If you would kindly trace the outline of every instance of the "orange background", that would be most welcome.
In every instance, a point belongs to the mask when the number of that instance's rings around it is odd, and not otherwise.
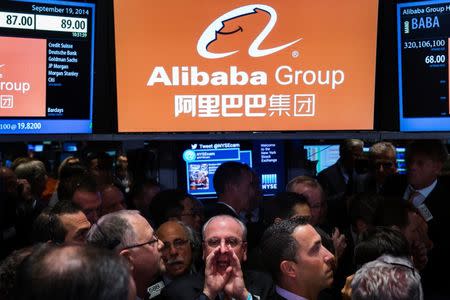
[[[6,64],[0,69],[0,73],[4,75],[0,80],[4,82],[21,83],[26,82],[30,84],[30,90],[24,94],[20,91],[16,91],[0,90],[0,95],[14,95],[14,107],[11,109],[0,109],[0,117],[41,117],[46,115],[46,39],[40,39],[4,37],[0,37],[0,64]]]
[[[266,13],[246,16],[227,22],[223,31],[233,31],[240,25],[245,31],[232,35],[222,36],[207,49],[213,52],[224,52],[239,50],[235,55],[219,59],[207,59],[200,56],[196,49],[198,40],[206,28],[216,19],[235,8],[257,3],[248,1],[208,0],[185,1],[114,0],[116,52],[119,132],[221,131],[312,130],[358,130],[373,129],[376,47],[378,0],[366,0],[363,5],[360,0],[330,1],[308,0],[260,1],[256,2],[270,6],[277,11],[278,21],[260,48],[267,49],[288,43],[299,38],[303,38],[300,42],[272,55],[256,58],[250,57],[247,52],[248,47],[270,19]],[[267,101],[271,94],[316,94],[315,117],[274,117],[201,118],[183,114],[175,119],[174,106],[174,95],[235,94],[267,94]],[[153,86],[147,86],[147,82],[155,66],[164,66],[170,76],[172,66],[197,66],[200,71],[206,71],[210,74],[215,71],[228,71],[230,66],[238,66],[238,70],[247,72],[262,71],[267,72],[268,84],[261,86],[165,86],[159,83]],[[330,85],[279,85],[275,79],[275,70],[282,65],[290,66],[294,70],[342,70],[345,74],[345,81],[333,90]],[[295,58],[291,55],[294,50],[301,54]]]

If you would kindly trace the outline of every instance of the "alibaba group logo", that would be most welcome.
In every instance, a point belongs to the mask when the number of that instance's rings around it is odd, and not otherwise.
[[[266,12],[271,16],[267,24],[262,31],[251,44],[248,50],[249,55],[252,57],[260,57],[269,55],[282,50],[300,41],[302,38],[296,40],[286,44],[267,49],[260,49],[260,46],[276,24],[277,18],[277,13],[272,7],[260,4],[253,4],[240,7],[228,12],[221,16],[210,24],[203,33],[197,43],[197,52],[204,58],[212,59],[223,58],[237,53],[239,50],[221,53],[216,53],[208,51],[209,45],[216,41],[218,34],[235,34],[244,30],[240,25],[238,29],[231,32],[220,32],[224,27],[226,22],[230,20],[235,19],[251,14],[256,14],[258,9],[259,10]]]

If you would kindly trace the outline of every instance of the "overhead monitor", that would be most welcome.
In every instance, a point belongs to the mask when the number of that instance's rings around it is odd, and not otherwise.
[[[0,134],[23,134],[92,133],[94,42],[94,27],[95,5],[90,3],[43,0],[1,0],[0,5]]]
[[[181,172],[180,177],[186,179],[186,191],[191,194],[200,198],[214,198],[216,194],[213,184],[213,179],[216,169],[223,163],[229,161],[234,161],[249,165],[256,175],[262,192],[264,196],[270,196],[274,195],[280,191],[284,190],[285,182],[284,149],[284,143],[279,141],[255,141],[251,143],[247,142],[226,142],[204,143],[192,143],[183,147],[182,157],[184,162],[184,168],[185,172]]]
[[[378,0],[366,0],[361,10],[361,0],[324,1],[296,0],[265,0],[257,2],[217,0],[177,0],[159,1],[137,0],[114,0],[118,122],[118,132],[177,132],[240,131],[373,130]]]
[[[306,150],[308,160],[317,162],[316,167],[316,172],[318,173],[336,163],[339,158],[339,144],[331,144],[329,145],[304,145],[304,149]]]
[[[449,66],[448,62],[449,54],[450,26],[450,1],[439,1],[409,2],[398,4],[397,9],[398,55],[400,131],[450,131],[449,73]]]

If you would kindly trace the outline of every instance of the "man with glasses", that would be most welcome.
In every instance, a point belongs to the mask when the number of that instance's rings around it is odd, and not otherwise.
[[[99,219],[97,223],[93,225],[87,236],[87,243],[112,250],[118,253],[129,261],[132,273],[136,286],[137,296],[141,299],[158,299],[164,286],[163,282],[159,280],[162,267],[161,251],[163,247],[163,243],[159,240],[150,224],[136,211],[124,210],[108,214]]]
[[[191,229],[188,228],[184,223],[177,221],[169,221],[162,224],[157,231],[157,235],[164,245],[162,249],[162,258],[165,266],[165,270],[163,278],[166,284],[179,277],[189,273],[193,273],[193,257],[194,237]]]
[[[167,299],[187,300],[196,299],[206,300],[229,299],[266,299],[272,292],[272,282],[268,275],[257,272],[242,272],[241,265],[247,258],[246,228],[244,224],[236,218],[226,215],[220,215],[210,219],[203,227],[203,258],[205,262],[205,269],[204,274],[191,275],[174,281],[163,290],[163,296]]]

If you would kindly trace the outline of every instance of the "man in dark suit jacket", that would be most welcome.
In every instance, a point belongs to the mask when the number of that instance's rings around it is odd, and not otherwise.
[[[329,219],[333,226],[343,228],[348,226],[348,218],[346,208],[346,197],[354,192],[354,179],[356,179],[355,164],[356,160],[362,156],[363,150],[363,141],[356,139],[347,139],[342,142],[339,148],[339,152],[340,158],[336,163],[320,172],[317,177],[319,182],[326,193],[329,210]]]
[[[376,193],[381,194],[383,191],[383,186],[387,177],[397,173],[397,168],[396,149],[392,143],[383,141],[375,144],[370,147],[368,157],[368,164],[369,168],[368,172],[357,176],[355,182],[355,191],[358,193],[364,192],[365,193]]]
[[[241,263],[246,260],[247,256],[246,233],[245,225],[237,219],[230,216],[222,215],[211,218],[204,226],[203,233],[203,258],[205,261],[205,270],[204,274],[192,275],[175,280],[163,290],[162,295],[164,299],[184,300],[200,299],[204,300],[225,299],[266,299],[271,293],[273,285],[269,276],[265,274],[257,272],[252,272],[244,273],[241,269]]]
[[[450,203],[448,200],[450,193],[450,186],[447,178],[439,177],[440,173],[448,155],[447,150],[440,140],[422,140],[411,143],[406,150],[406,158],[407,176],[394,176],[386,183],[385,194],[403,197],[406,201],[410,201],[418,210],[427,223],[429,236],[434,245],[428,256],[429,260],[427,265],[423,271],[422,277],[425,296],[426,299],[441,299],[440,296],[444,297],[450,297],[450,293],[448,289],[450,282],[449,276],[439,274],[447,274],[450,267],[448,256],[450,252],[450,239],[448,235],[448,230],[450,227]]]
[[[248,212],[252,203],[257,196],[257,192],[255,183],[256,179],[249,166],[238,162],[225,162],[219,166],[215,172],[213,180],[215,190],[218,197],[218,202],[209,204],[205,208],[205,215],[206,219],[219,215],[229,215],[239,219],[240,212]]]
[[[321,290],[331,287],[333,281],[334,255],[330,252],[322,245],[320,236],[312,226],[307,223],[307,219],[299,216],[298,218],[288,219],[274,224],[265,231],[261,243],[261,249],[267,266],[276,284],[276,295],[266,299],[300,299],[317,300]]]

